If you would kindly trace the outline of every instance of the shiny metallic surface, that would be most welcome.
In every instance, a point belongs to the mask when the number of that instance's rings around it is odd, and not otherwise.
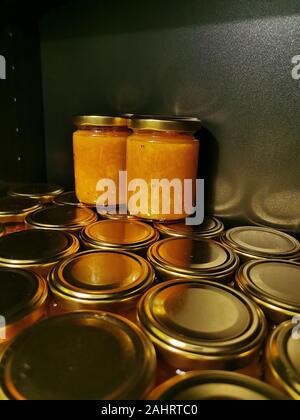
[[[280,231],[265,227],[244,226],[230,229],[221,235],[221,243],[229,247],[238,254],[242,261],[248,261],[252,259],[275,259],[296,260],[300,260],[300,242],[293,237]]]
[[[14,269],[0,268],[0,314],[4,317],[6,322],[5,331],[5,338],[3,339],[3,334],[0,334],[0,344],[6,342],[14,337],[23,329],[29,326],[46,314],[46,301],[48,294],[48,289],[46,281],[40,276],[32,272]],[[2,332],[2,326],[0,326],[0,333]]]
[[[25,197],[20,197],[22,196],[16,197],[7,196],[0,198],[0,221],[3,223],[20,223],[24,222],[26,216],[37,210],[42,208],[42,205],[39,200],[31,198]]]
[[[181,238],[172,238],[161,240],[151,246],[148,251],[148,259],[156,270],[161,281],[180,278],[191,279],[209,279],[218,282],[225,283],[229,283],[233,281],[237,270],[239,266],[239,257],[229,248],[215,241],[204,239],[193,239]]]
[[[74,191],[69,191],[71,192],[66,192],[60,195],[55,198],[54,203],[58,205],[63,205],[79,207],[90,207],[86,205],[78,201],[78,200]]]
[[[78,232],[85,227],[94,222],[98,219],[96,214],[92,209],[65,205],[67,206],[53,206],[42,209],[30,214],[25,220],[29,228],[45,229],[61,231],[74,232],[74,233]]]
[[[50,269],[61,259],[77,252],[80,246],[77,238],[71,234],[63,232],[37,229],[32,229],[10,234],[0,238],[0,267],[17,268],[30,269],[43,275],[47,275]]]
[[[0,398],[14,400],[98,400],[138,399],[142,398],[148,393],[153,382],[156,362],[154,349],[147,337],[132,323],[118,316],[103,312],[78,312],[51,318],[28,329],[20,335],[8,346],[1,360],[0,379],[1,385]]]
[[[265,261],[251,261],[243,265],[238,272],[236,278],[236,282],[240,290],[257,303],[261,307],[272,324],[279,324],[294,317],[300,317],[300,265],[299,263],[276,260],[269,260]]]
[[[153,285],[155,278],[154,270],[146,260],[134,254],[118,251],[87,251],[75,255],[63,260],[63,262],[55,266],[49,276],[49,285],[55,300],[59,303],[62,308],[69,310],[87,309],[110,310],[116,312],[128,311],[135,306],[140,296],[147,291],[147,289]]]
[[[138,305],[138,319],[141,326],[151,339],[166,362],[172,366],[185,370],[210,369],[227,369],[232,370],[245,367],[259,357],[267,332],[267,324],[263,313],[256,304],[240,293],[226,286],[207,281],[172,280],[153,287],[143,296]]]
[[[4,236],[5,232],[5,227],[1,222],[0,224],[0,237]]]
[[[169,223],[167,224],[155,223],[154,226],[159,232],[162,238],[175,237],[187,237],[193,239],[202,238],[213,239],[217,239],[224,230],[224,226],[222,222],[216,218],[207,216],[201,225],[192,226],[187,224],[183,222],[179,223]]]
[[[266,381],[283,391],[296,400],[300,400],[300,348],[299,329],[295,323],[290,321],[287,321],[274,330],[267,343],[265,359],[266,375]]]
[[[159,239],[159,233],[148,224],[137,221],[129,220],[103,220],[89,225],[80,232],[80,239],[86,249],[113,250],[120,250],[140,253],[144,255],[146,254],[148,248]]]
[[[260,381],[250,378],[246,376],[234,373],[219,371],[206,371],[202,372],[188,373],[182,376],[172,378],[155,389],[149,396],[149,400],[185,400],[189,401],[196,400],[283,400],[289,399],[284,394]]]
[[[27,184],[23,185],[23,184],[16,186],[10,189],[9,195],[13,197],[24,197],[37,199],[41,202],[46,204],[53,202],[54,198],[58,195],[64,192],[63,188],[59,186],[54,184],[38,183],[31,184]]]

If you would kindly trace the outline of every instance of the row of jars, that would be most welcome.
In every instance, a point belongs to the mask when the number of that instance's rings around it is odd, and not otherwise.
[[[176,377],[160,386],[150,397],[164,399],[195,396],[195,389],[210,392],[204,385],[214,383],[214,393],[231,386],[240,388],[240,398],[280,398],[279,394],[254,379],[223,371],[227,369],[262,379],[261,363],[262,351],[268,336],[265,358],[265,380],[281,389],[294,398],[299,398],[299,362],[300,341],[296,339],[297,326],[291,322],[291,317],[299,315],[299,265],[300,243],[290,236],[267,228],[245,227],[223,231],[222,223],[215,218],[208,218],[203,226],[186,233],[186,225],[178,224],[153,226],[133,220],[111,220],[109,215],[109,220],[78,222],[79,215],[94,213],[78,204],[65,203],[67,195],[70,202],[71,193],[55,199],[60,205],[38,209],[26,215],[26,222],[32,229],[6,236],[0,239],[0,283],[4,308],[9,323],[6,328],[8,345],[1,362],[7,375],[1,381],[3,398],[61,397],[66,398],[143,398],[153,388],[155,372],[160,372],[158,383],[176,373],[200,369],[206,371]],[[78,362],[88,378],[95,378],[90,388],[79,386],[71,366],[78,366]],[[53,376],[59,371],[64,372],[64,389],[58,390]],[[69,313],[51,318],[33,326],[19,335],[24,328],[47,315]],[[137,243],[149,236],[153,239],[142,247],[136,247]],[[42,369],[41,377],[36,373],[46,360],[51,369]],[[155,369],[156,360],[153,345],[157,348],[159,368]],[[39,223],[47,219],[46,226],[35,226],[37,214]],[[158,241],[157,229],[165,239]],[[138,323],[139,329],[131,324],[128,319]],[[70,373],[64,371],[67,362],[70,366]],[[64,353],[66,357],[61,360],[55,356]],[[212,373],[206,369],[223,369]],[[272,327],[284,322],[272,332]],[[94,239],[90,245],[85,238]],[[227,383],[225,388],[216,384]]]
[[[113,181],[116,188],[116,196],[112,205],[122,205],[132,197],[135,193],[124,191],[120,186],[119,177],[121,172],[127,171],[127,180],[128,186],[132,181],[142,179],[148,188],[148,192],[139,191],[144,196],[140,201],[141,207],[135,215],[144,219],[153,220],[177,220],[184,219],[187,215],[184,203],[184,198],[180,199],[181,210],[175,213],[175,196],[170,195],[170,210],[169,214],[164,214],[161,206],[162,198],[162,191],[156,196],[152,191],[152,180],[180,181],[183,187],[185,180],[191,180],[194,184],[197,177],[199,150],[199,141],[195,138],[195,134],[201,127],[201,121],[196,118],[134,116],[127,118],[100,116],[78,116],[74,121],[77,128],[73,136],[74,163],[76,195],[81,203],[95,206],[99,198],[97,187],[99,181],[106,179]],[[192,195],[191,205],[195,205],[195,190]]]

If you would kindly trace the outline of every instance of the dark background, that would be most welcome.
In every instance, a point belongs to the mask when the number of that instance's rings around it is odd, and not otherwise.
[[[8,59],[8,80],[0,80],[1,108],[1,159],[0,178],[17,181],[46,179],[71,187],[73,183],[72,164],[72,116],[81,113],[113,114],[123,112],[157,114],[192,115],[202,117],[205,129],[199,134],[202,141],[200,175],[206,178],[206,209],[214,212],[231,224],[250,223],[265,224],[300,234],[300,183],[299,179],[300,125],[300,82],[292,79],[292,57],[300,54],[300,1],[262,0],[163,0],[157,1],[85,0],[16,2],[7,0],[1,4],[0,40],[0,53]]]

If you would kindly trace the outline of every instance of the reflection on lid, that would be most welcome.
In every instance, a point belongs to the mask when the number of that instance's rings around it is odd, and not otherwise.
[[[30,184],[20,185],[16,186],[10,190],[9,194],[13,196],[23,196],[36,198],[40,198],[59,195],[59,194],[63,193],[64,189],[59,186],[53,184],[41,183],[33,183],[35,184]]]
[[[246,255],[262,258],[270,258],[295,259],[300,257],[300,244],[296,239],[289,235],[273,229],[261,227],[254,227],[239,227],[231,229],[221,235],[221,241],[225,244],[233,248],[234,250],[242,255],[248,256]]]
[[[72,206],[54,206],[39,210],[30,215],[26,218],[26,222],[31,226],[45,229],[70,230],[78,230],[87,225],[97,220],[97,216],[91,209]]]
[[[190,225],[186,225],[184,222],[180,223],[165,224],[155,223],[155,228],[157,228],[160,233],[170,236],[178,236],[194,238],[213,238],[219,236],[224,229],[224,224],[214,217],[207,217],[201,225],[192,226]]]
[[[6,398],[13,399],[44,400],[67,400],[138,399],[144,396],[152,382],[155,366],[155,354],[152,345],[142,333],[132,324],[120,317],[100,312],[78,312],[62,316],[51,318],[36,325],[26,330],[9,346],[2,359],[1,379],[2,391]]]
[[[203,372],[189,373],[182,376],[173,378],[166,382],[160,386],[150,394],[150,399],[157,400],[223,400],[284,400],[288,399],[284,395],[262,382],[246,376],[231,372],[217,371],[205,371]]]
[[[38,200],[25,197],[11,197],[7,196],[9,197],[4,197],[0,198],[0,217],[2,216],[15,215],[25,213],[32,212],[40,208],[42,206]]]

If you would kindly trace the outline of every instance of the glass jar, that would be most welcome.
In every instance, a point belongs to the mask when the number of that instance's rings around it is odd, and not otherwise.
[[[0,268],[0,314],[5,320],[5,328],[0,324],[0,344],[6,343],[12,339],[24,329],[36,322],[46,315],[47,309],[46,303],[48,291],[47,282],[39,275],[29,271],[13,269]]]
[[[0,378],[1,387],[0,392],[0,399],[6,400],[135,400],[144,398],[152,388],[156,364],[155,351],[149,339],[133,324],[120,316],[103,312],[80,311],[47,319],[27,329],[10,344],[2,356]]]
[[[85,227],[98,220],[97,214],[91,209],[72,206],[52,206],[37,211],[27,216],[25,220],[26,224],[29,228],[63,231],[76,234]]]
[[[9,195],[15,197],[19,197],[32,198],[38,200],[43,204],[47,204],[52,203],[56,196],[60,195],[64,192],[63,188],[54,184],[44,183],[32,183],[34,184],[17,185],[10,189]]]
[[[63,205],[79,207],[88,207],[92,208],[95,206],[85,205],[78,200],[74,191],[69,191],[71,192],[66,192],[56,197],[54,201],[54,204],[59,205]]]
[[[161,357],[168,364],[183,371],[212,369],[231,370],[243,369],[250,365],[259,361],[267,333],[267,323],[263,313],[258,306],[242,294],[226,286],[207,281],[172,280],[153,287],[143,296],[138,305],[138,320],[142,328],[156,346]]]
[[[221,221],[214,217],[206,217],[204,221],[201,225],[192,226],[184,223],[168,223],[164,224],[160,223],[154,223],[154,227],[158,230],[162,238],[179,237],[185,237],[189,238],[194,239],[200,238],[213,239],[217,240],[222,232],[224,231],[224,226]]]
[[[116,188],[116,203],[101,203],[104,204],[124,204],[119,202],[119,171],[126,171],[126,146],[127,138],[130,132],[127,126],[127,119],[118,117],[98,116],[81,116],[75,118],[74,124],[78,127],[73,136],[74,163],[76,195],[79,201],[85,204],[96,206],[99,195],[97,191],[97,185],[100,180],[107,179],[114,181]]]
[[[80,232],[80,239],[86,250],[87,249],[110,250],[120,250],[138,253],[139,255],[146,256],[148,248],[160,238],[158,232],[149,225],[141,222],[129,220],[105,220],[91,224]]]
[[[91,310],[104,310],[121,313],[128,313],[135,307],[140,296],[152,286],[155,278],[154,270],[148,262],[139,256],[125,252],[117,251],[113,252],[101,251],[87,251],[70,257],[55,266],[49,276],[49,285],[55,300],[59,307],[67,311],[86,309]]]
[[[300,328],[298,328],[300,320],[300,317],[297,322],[288,321],[283,323],[274,330],[269,339],[266,347],[265,360],[265,381],[284,392],[292,398],[296,400],[300,400]]]
[[[236,283],[240,290],[257,303],[261,307],[269,321],[273,324],[279,324],[295,316],[300,317],[300,264],[295,262],[276,260],[266,260],[264,261],[251,261],[243,265],[239,270],[236,277]]]
[[[80,245],[78,239],[71,234],[63,232],[38,229],[32,229],[10,234],[0,238],[0,267],[28,269],[33,271],[43,276],[47,276],[49,272],[57,262],[66,257],[78,252]]]
[[[184,180],[192,180],[193,190],[189,201],[190,206],[195,205],[195,182],[197,175],[199,148],[199,141],[195,139],[194,133],[200,129],[201,125],[200,121],[196,119],[169,119],[134,118],[129,121],[129,125],[133,130],[133,134],[128,138],[127,147],[127,164],[128,186],[136,180],[142,180],[146,187],[140,191],[139,208],[134,208],[131,202],[134,198],[136,191],[128,191],[128,206],[130,214],[146,219],[162,221],[183,219],[192,213],[186,211],[184,193]],[[152,180],[172,182],[176,180],[180,182],[181,189],[173,193],[171,188],[167,192],[160,188],[153,189]],[[164,211],[163,201],[168,208]]]
[[[5,233],[11,233],[27,229],[26,228],[25,221],[26,216],[27,216],[33,212],[42,208],[42,204],[38,200],[30,198],[24,197],[10,197],[9,196],[0,198],[0,222],[5,224]]]
[[[221,242],[229,247],[238,254],[242,262],[244,262],[255,259],[258,260],[271,259],[298,260],[300,257],[300,242],[293,237],[283,232],[265,227],[247,226],[245,227],[238,227],[230,229],[221,235]]]
[[[246,400],[250,401],[255,400],[286,400],[285,395],[262,382],[246,376],[231,372],[217,371],[206,371],[204,372],[190,372],[179,377],[175,377],[160,385],[159,387],[152,391],[148,398],[150,400],[180,400],[184,401],[199,400]]]
[[[155,243],[148,249],[148,259],[155,269],[159,280],[162,281],[181,278],[186,279],[208,279],[222,283],[232,283],[235,279],[235,275],[239,265],[239,259],[235,253],[225,246],[215,241],[204,239],[174,238],[168,238]]]

